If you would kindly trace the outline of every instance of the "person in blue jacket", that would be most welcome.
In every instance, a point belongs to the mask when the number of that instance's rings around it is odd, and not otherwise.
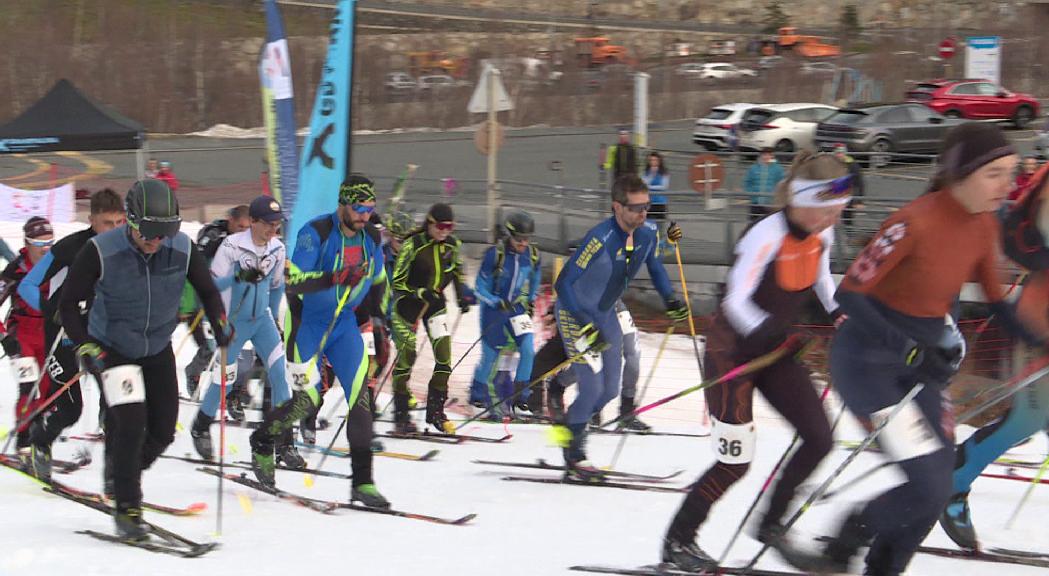
[[[268,196],[258,196],[249,206],[250,229],[226,236],[216,251],[210,269],[216,285],[220,291],[235,335],[227,354],[225,370],[227,386],[231,387],[237,379],[238,358],[245,344],[251,340],[257,356],[262,360],[271,387],[272,406],[280,406],[292,397],[285,373],[285,354],[276,320],[279,316],[281,300],[284,292],[285,246],[278,237],[283,219],[280,203]],[[208,461],[214,458],[210,428],[216,416],[221,398],[221,374],[215,370],[190,430],[194,446],[200,456]],[[283,434],[277,450],[278,459],[291,468],[305,468],[305,461],[295,450],[289,429]]]
[[[602,478],[603,472],[588,461],[585,450],[587,421],[619,393],[622,365],[622,333],[615,306],[632,278],[645,264],[657,290],[663,298],[669,316],[674,322],[687,319],[687,307],[676,298],[665,270],[657,255],[658,237],[654,230],[644,225],[650,205],[649,193],[643,181],[637,175],[629,174],[618,178],[611,189],[613,216],[594,227],[587,233],[555,282],[558,299],[555,308],[557,326],[569,358],[584,352],[583,358],[575,361],[572,367],[578,379],[578,395],[566,414],[567,430],[560,428],[567,473],[578,480],[590,481]]]
[[[480,325],[481,329],[482,359],[475,369],[470,394],[472,402],[487,406],[498,403],[492,413],[497,418],[507,415],[510,409],[528,410],[526,386],[529,380],[535,353],[532,320],[535,299],[541,279],[541,264],[538,250],[530,241],[535,229],[534,219],[524,211],[514,211],[507,216],[503,226],[507,236],[485,251],[475,284],[475,293],[481,305]],[[500,404],[512,394],[507,390],[497,391],[493,383],[500,351],[514,349],[519,350],[520,356],[513,382],[514,406],[504,406]]]
[[[369,362],[355,312],[375,284],[387,284],[379,231],[369,222],[376,203],[374,184],[365,176],[354,172],[340,186],[337,211],[313,219],[299,230],[287,285],[289,319],[286,323],[285,342],[288,353],[287,376],[294,390],[292,400],[274,409],[251,436],[252,468],[259,482],[275,487],[274,445],[279,437],[320,404],[319,383],[322,357],[327,359],[343,389],[349,408],[346,426],[352,469],[351,499],[370,507],[387,508],[391,505],[377,489],[372,478],[372,414],[369,395],[365,389]]]
[[[744,192],[750,195],[750,221],[755,222],[773,211],[773,196],[778,183],[787,175],[784,168],[778,163],[773,148],[761,148],[758,160],[747,171],[744,178]]]

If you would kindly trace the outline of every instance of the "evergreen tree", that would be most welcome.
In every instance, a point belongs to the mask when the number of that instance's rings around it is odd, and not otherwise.
[[[777,33],[778,29],[789,24],[789,19],[783,8],[781,0],[770,0],[765,8],[764,25],[763,32],[767,34],[773,34]]]

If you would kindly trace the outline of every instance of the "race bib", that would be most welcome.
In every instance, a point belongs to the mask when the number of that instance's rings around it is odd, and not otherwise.
[[[36,383],[40,378],[40,370],[35,358],[31,356],[17,357],[12,359],[11,364],[15,372],[16,379],[20,383]]]
[[[756,434],[754,423],[750,422],[739,424],[724,423],[712,417],[712,431],[711,436],[716,459],[720,462],[727,464],[744,464],[752,461],[754,453]]]
[[[886,424],[878,438],[879,444],[893,460],[898,462],[930,454],[944,447],[942,442],[915,401],[911,400]],[[876,427],[881,425],[890,415],[897,405],[893,405],[871,414],[871,423]]]
[[[107,369],[102,374],[102,390],[108,406],[116,406],[128,404],[145,402],[145,386],[141,366],[130,365],[122,365]]]
[[[618,320],[620,325],[623,336],[626,336],[637,332],[636,326],[629,311],[628,310],[624,310],[617,313]]]
[[[202,321],[201,326],[203,331],[206,339],[210,340],[214,340],[214,333],[210,324],[208,321]]]
[[[374,356],[377,354],[374,333],[370,328],[361,332],[361,336],[367,356]]]
[[[450,335],[446,320],[446,314],[442,313],[431,317],[427,321],[427,331],[431,340],[436,340]]]
[[[515,336],[521,336],[534,333],[534,326],[531,317],[526,314],[519,314],[510,318],[512,329]]]
[[[316,385],[320,379],[320,375],[315,363],[311,362],[300,363],[288,362],[286,366],[286,370],[289,382],[294,390],[304,391]]]
[[[595,374],[597,374],[601,372],[603,365],[601,353],[594,351],[584,353],[583,358]],[[577,351],[582,352],[586,351],[589,347],[585,339],[581,338],[575,341],[575,345]]]

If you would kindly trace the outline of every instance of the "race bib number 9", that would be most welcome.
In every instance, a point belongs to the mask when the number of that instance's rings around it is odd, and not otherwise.
[[[444,313],[433,316],[427,320],[427,330],[431,340],[436,340],[450,335],[446,320],[446,315]]]
[[[116,406],[128,404],[145,402],[145,386],[141,367],[134,365],[122,365],[105,370],[102,375],[102,388],[105,399],[109,406]]]
[[[511,325],[515,336],[521,336],[534,333],[534,326],[531,317],[526,314],[520,314],[510,318]]]
[[[26,357],[17,357],[12,360],[12,366],[15,372],[16,378],[19,383],[35,383],[40,377],[40,370],[35,358],[31,356]]]
[[[624,310],[617,313],[618,320],[620,325],[623,336],[626,336],[637,332],[636,326],[629,311],[628,310]]]

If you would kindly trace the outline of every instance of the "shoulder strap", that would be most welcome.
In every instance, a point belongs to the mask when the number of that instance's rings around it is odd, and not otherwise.
[[[324,243],[330,235],[334,228],[334,227],[330,217],[328,218],[314,220],[310,224],[318,234],[319,238],[320,244]]]

